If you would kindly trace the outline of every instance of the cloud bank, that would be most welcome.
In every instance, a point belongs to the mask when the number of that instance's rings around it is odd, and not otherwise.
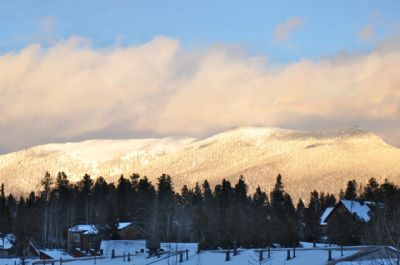
[[[400,144],[400,51],[399,46],[389,41],[367,54],[339,55],[317,61],[305,60],[284,65],[278,65],[266,62],[264,57],[249,57],[245,53],[229,47],[219,46],[190,50],[183,48],[177,40],[165,37],[156,37],[150,42],[136,46],[93,49],[85,39],[73,38],[59,42],[48,48],[33,44],[17,52],[0,55],[0,152],[14,150],[42,143],[78,140],[89,138],[126,138],[175,135],[203,136],[221,130],[238,126],[255,125],[310,129],[329,127],[343,127],[356,125],[380,133],[388,142]]]

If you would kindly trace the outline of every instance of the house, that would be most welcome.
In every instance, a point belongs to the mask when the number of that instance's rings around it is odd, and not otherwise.
[[[16,239],[15,235],[11,234],[0,234],[0,257],[8,257],[13,256],[13,255],[15,251]]]
[[[103,227],[99,225],[87,224],[81,224],[73,227],[68,230],[68,252],[76,256],[92,255],[96,255],[99,249],[101,240],[103,240],[104,235],[100,232]],[[136,225],[132,222],[120,222],[117,227],[119,236],[121,240],[144,239],[144,233],[140,227]]]
[[[339,243],[343,241],[342,243],[353,244],[360,242],[361,232],[363,226],[370,221],[372,212],[370,208],[378,204],[371,202],[366,202],[350,200],[341,200],[333,207],[328,207],[321,216],[320,223],[322,237],[321,239],[326,242],[332,242]],[[336,231],[336,232],[329,237],[329,230]]]
[[[118,223],[118,233],[120,237],[121,240],[129,240],[142,239],[145,237],[144,232],[140,227],[136,225],[132,222],[120,222],[122,223]]]
[[[351,200],[341,200],[333,207],[328,207],[325,211],[321,217],[321,225],[328,225],[329,219],[337,213],[346,214],[353,217],[360,222],[369,222],[371,209],[370,206],[374,204],[373,202],[362,202]]]
[[[74,253],[78,251],[83,251],[88,252],[89,250],[93,250],[98,249],[99,243],[100,242],[98,226],[89,224],[80,224],[82,225],[77,225],[73,227],[68,230],[68,253]],[[74,255],[79,256],[79,253]]]

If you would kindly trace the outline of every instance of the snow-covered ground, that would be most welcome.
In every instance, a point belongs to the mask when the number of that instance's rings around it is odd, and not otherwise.
[[[324,243],[316,243],[315,247],[318,248],[337,247],[338,247],[337,245]],[[311,242],[305,242],[301,241],[300,244],[303,248],[313,248],[314,246],[315,245]]]
[[[374,260],[356,261],[350,261],[337,263],[337,265],[392,265],[397,264],[396,261],[397,260],[390,260],[380,259],[378,260]]]
[[[198,265],[202,264],[209,265],[243,265],[260,264],[259,260],[259,253],[252,249],[247,250],[242,250],[236,257],[231,254],[231,261],[225,261],[226,254],[221,251],[205,251],[199,254],[191,252],[189,252],[189,260],[185,261],[185,253],[183,256],[184,262],[180,264],[191,265]],[[287,255],[287,250],[277,250],[275,249],[271,251],[271,258],[267,260],[267,253],[263,253],[265,259],[261,264],[276,265],[274,264],[301,265],[322,265],[327,263],[328,257],[328,249],[296,249],[296,257],[286,261]],[[120,257],[114,259],[108,258],[97,258],[95,263],[94,259],[86,260],[79,260],[66,262],[62,264],[79,265],[90,265],[94,264],[103,265],[123,265],[127,264],[131,265],[162,264],[179,264],[179,256],[174,256],[167,258],[165,254],[160,257],[147,258],[146,254],[136,254],[131,257],[131,261],[129,263],[126,256],[125,261]],[[0,259],[0,265],[10,265],[14,264],[14,260],[10,260]],[[340,250],[332,250],[332,258],[340,258]],[[354,254],[357,250],[345,250],[343,255],[348,256]],[[59,265],[59,262],[55,262],[55,265]],[[293,255],[292,250],[290,255]]]
[[[112,250],[114,250],[114,255],[118,256],[122,256],[124,254],[131,253],[129,254],[144,252],[146,248],[146,240],[102,240],[100,248],[103,250],[103,255],[107,257],[111,257]],[[168,250],[173,251],[183,251],[187,249],[191,253],[196,253],[198,250],[198,243],[176,243],[166,242],[161,244],[161,249],[168,251]]]
[[[18,265],[18,262],[21,260],[17,259],[6,259],[0,258],[0,265],[14,265],[15,263],[16,261]]]

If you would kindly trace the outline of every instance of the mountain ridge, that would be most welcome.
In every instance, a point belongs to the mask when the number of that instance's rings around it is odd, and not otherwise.
[[[121,174],[128,175],[135,173],[148,176],[154,183],[162,173],[171,174],[177,190],[184,184],[192,186],[207,179],[213,185],[218,184],[224,178],[234,181],[243,174],[252,192],[258,185],[268,192],[272,189],[276,175],[282,173],[286,189],[294,199],[306,198],[313,189],[328,192],[338,193],[340,189],[345,187],[347,181],[353,178],[363,184],[372,176],[381,181],[386,178],[398,183],[400,179],[400,149],[387,144],[381,137],[355,127],[342,129],[311,131],[290,130],[271,127],[239,127],[202,139],[183,137],[171,137],[147,139],[109,140],[90,140],[72,143],[42,145],[0,156],[0,182],[4,182],[8,192],[27,194],[30,190],[39,191],[40,181],[46,171],[55,176],[58,171],[64,171],[73,182],[79,180],[86,172],[93,177],[103,176],[109,181],[115,181]]]

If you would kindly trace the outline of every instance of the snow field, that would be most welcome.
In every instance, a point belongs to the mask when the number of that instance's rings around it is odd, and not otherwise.
[[[157,257],[147,258],[146,254],[139,253],[132,256],[129,263],[126,256],[125,263],[122,257],[118,257],[114,259],[108,258],[98,258],[96,260],[80,260],[64,262],[63,264],[74,265],[142,265],[153,264],[157,265],[172,264],[195,265],[251,265],[259,264],[259,253],[252,249],[248,250],[243,250],[235,257],[231,251],[231,261],[225,261],[226,253],[222,251],[205,251],[199,254],[190,251],[188,262],[185,258],[184,254],[184,262],[180,263],[179,260],[179,256],[174,256],[167,258],[165,254],[158,258]],[[274,265],[282,264],[291,265],[322,265],[327,263],[328,257],[328,250],[324,249],[296,249],[296,258],[292,258],[291,260],[286,260],[287,256],[287,250],[271,250],[271,258],[267,260],[267,252],[264,253],[264,260],[261,264]],[[14,263],[15,259],[0,260],[0,265],[13,265]],[[341,258],[340,251],[338,250],[332,250],[332,258],[335,259]],[[353,254],[358,250],[344,250],[344,256],[348,256]],[[55,265],[59,265],[59,262],[55,262]],[[290,255],[293,255],[292,250]],[[16,260],[18,265],[19,260]]]

